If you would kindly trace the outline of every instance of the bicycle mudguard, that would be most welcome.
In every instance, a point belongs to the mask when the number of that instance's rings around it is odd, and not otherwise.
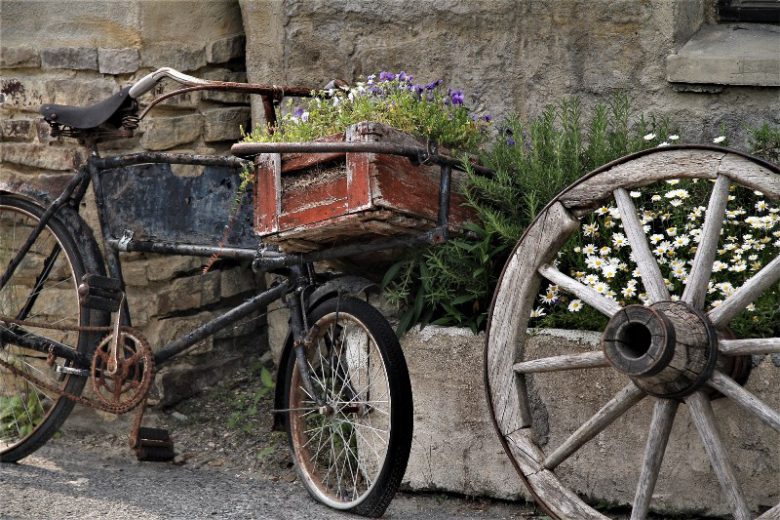
[[[337,295],[358,296],[377,293],[381,290],[377,284],[363,277],[352,275],[340,275],[325,282],[321,285],[309,296],[307,304],[307,313],[327,298]],[[292,355],[293,349],[293,340],[291,331],[288,331],[282,353],[277,368],[275,393],[274,398],[274,410],[282,410],[286,408],[286,401],[284,380],[288,364],[295,359]],[[274,413],[273,431],[286,431],[285,424],[286,417],[282,411]]]

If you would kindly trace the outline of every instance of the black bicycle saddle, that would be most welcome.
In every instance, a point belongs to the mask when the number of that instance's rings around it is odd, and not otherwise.
[[[97,128],[104,124],[109,122],[118,128],[121,124],[120,112],[125,108],[134,106],[135,100],[129,97],[130,86],[109,97],[109,98],[87,107],[78,107],[63,105],[48,104],[41,107],[40,112],[48,123],[60,125],[76,129],[90,129]]]

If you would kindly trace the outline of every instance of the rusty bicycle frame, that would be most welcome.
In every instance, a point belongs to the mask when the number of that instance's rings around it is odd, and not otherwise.
[[[306,88],[196,80],[184,82],[184,87],[155,98],[139,116],[124,116],[121,128],[108,132],[103,129],[74,130],[52,123],[52,134],[77,137],[90,153],[60,194],[48,207],[34,230],[0,277],[0,290],[7,283],[35,240],[58,210],[64,206],[79,208],[91,184],[94,190],[100,230],[104,245],[102,255],[107,267],[108,277],[118,282],[123,293],[125,288],[120,252],[137,252],[204,257],[217,255],[221,258],[250,261],[255,273],[271,272],[283,275],[285,279],[262,292],[252,295],[235,307],[161,347],[154,355],[155,366],[159,366],[204,339],[248,316],[278,299],[282,299],[291,312],[290,326],[295,357],[303,362],[305,351],[307,299],[316,289],[326,295],[345,290],[338,280],[324,280],[315,271],[313,262],[394,248],[443,243],[447,241],[452,168],[463,169],[461,162],[451,157],[439,154],[434,146],[406,146],[383,143],[240,143],[233,146],[231,156],[154,152],[134,153],[105,157],[99,156],[97,143],[107,137],[129,137],[141,118],[155,105],[168,98],[196,90],[222,90],[262,95],[266,120],[273,126],[276,121],[276,107],[284,96],[310,96],[312,91]],[[438,218],[435,228],[417,235],[383,239],[366,244],[343,245],[308,253],[284,253],[257,240],[257,247],[229,247],[160,240],[134,240],[131,232],[117,239],[107,225],[109,209],[103,194],[104,177],[116,169],[136,165],[155,164],[209,166],[232,168],[238,170],[252,167],[251,157],[261,153],[281,153],[364,152],[403,156],[421,164],[438,164],[440,168]],[[90,361],[72,348],[18,327],[0,329],[0,343],[10,343],[65,359],[73,364],[68,372],[88,377]],[[197,79],[166,69],[160,70],[144,78],[131,89],[140,89],[141,93],[151,90],[160,79],[152,76],[166,70],[191,80]],[[125,297],[121,303],[121,325],[132,326],[131,310]],[[302,381],[309,391],[312,384],[304,363],[300,363]],[[89,296],[90,286],[78,289],[82,296]],[[486,169],[474,166],[475,171],[489,173]]]

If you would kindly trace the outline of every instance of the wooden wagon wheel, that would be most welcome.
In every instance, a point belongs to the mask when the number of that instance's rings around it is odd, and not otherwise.
[[[718,424],[723,418],[713,412],[712,400],[725,396],[715,409],[742,409],[773,437],[780,431],[780,413],[743,387],[749,372],[734,369],[755,355],[780,353],[780,336],[763,339],[739,339],[730,334],[729,323],[753,301],[770,291],[780,291],[780,255],[745,277],[747,281],[714,308],[705,302],[732,185],[759,191],[774,203],[780,199],[780,167],[730,150],[709,146],[678,146],[642,152],[610,164],[586,176],[557,196],[537,217],[517,245],[502,274],[493,302],[486,347],[485,381],[494,424],[507,454],[534,498],[554,517],[566,520],[607,518],[585,503],[560,474],[567,461],[595,437],[633,408],[629,418],[644,410],[645,452],[636,462],[636,475],[625,502],[632,505],[632,519],[646,518],[675,418],[686,408],[694,427],[690,446],[702,447],[720,487],[712,501],[723,501],[736,519],[756,517],[746,498],[719,433]],[[680,300],[673,301],[645,233],[630,190],[671,179],[707,179],[712,181],[698,246]],[[613,204],[616,219],[620,219],[648,299],[644,305],[620,305],[616,298],[610,298],[555,266],[556,255],[580,227],[581,220],[597,208]],[[601,333],[601,350],[528,359],[527,326],[542,284],[553,284],[610,319]],[[625,381],[605,404],[558,445],[545,446],[534,424],[538,400],[528,383],[544,377],[587,376],[589,370],[600,370]],[[780,518],[780,503],[761,514],[760,519]],[[617,448],[604,454],[632,464],[627,453]],[[767,390],[776,399],[777,387]],[[777,436],[768,445],[779,445]]]

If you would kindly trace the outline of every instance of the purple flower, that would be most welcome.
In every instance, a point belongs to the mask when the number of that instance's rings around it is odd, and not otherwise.
[[[433,90],[443,83],[443,80],[439,79],[436,80],[430,83],[425,86],[425,89],[431,91]]]
[[[462,91],[458,90],[450,90],[448,93],[452,105],[458,106],[463,105],[464,101],[464,95]]]
[[[492,120],[493,119],[491,115],[488,114],[483,116],[483,120],[488,123],[490,123]]]
[[[294,112],[294,116],[297,118],[301,118],[303,115],[305,111],[304,110],[302,107],[296,107],[295,111]]]
[[[390,72],[382,71],[379,75],[379,81],[382,82],[387,82],[392,81],[396,79],[396,75],[395,74]]]
[[[398,75],[397,77],[398,81],[404,83],[402,82],[411,83],[413,80],[413,76],[409,74],[408,75],[405,71],[401,71]]]
[[[510,146],[515,146],[516,142],[513,137],[509,136],[507,136],[506,139],[506,144]]]

